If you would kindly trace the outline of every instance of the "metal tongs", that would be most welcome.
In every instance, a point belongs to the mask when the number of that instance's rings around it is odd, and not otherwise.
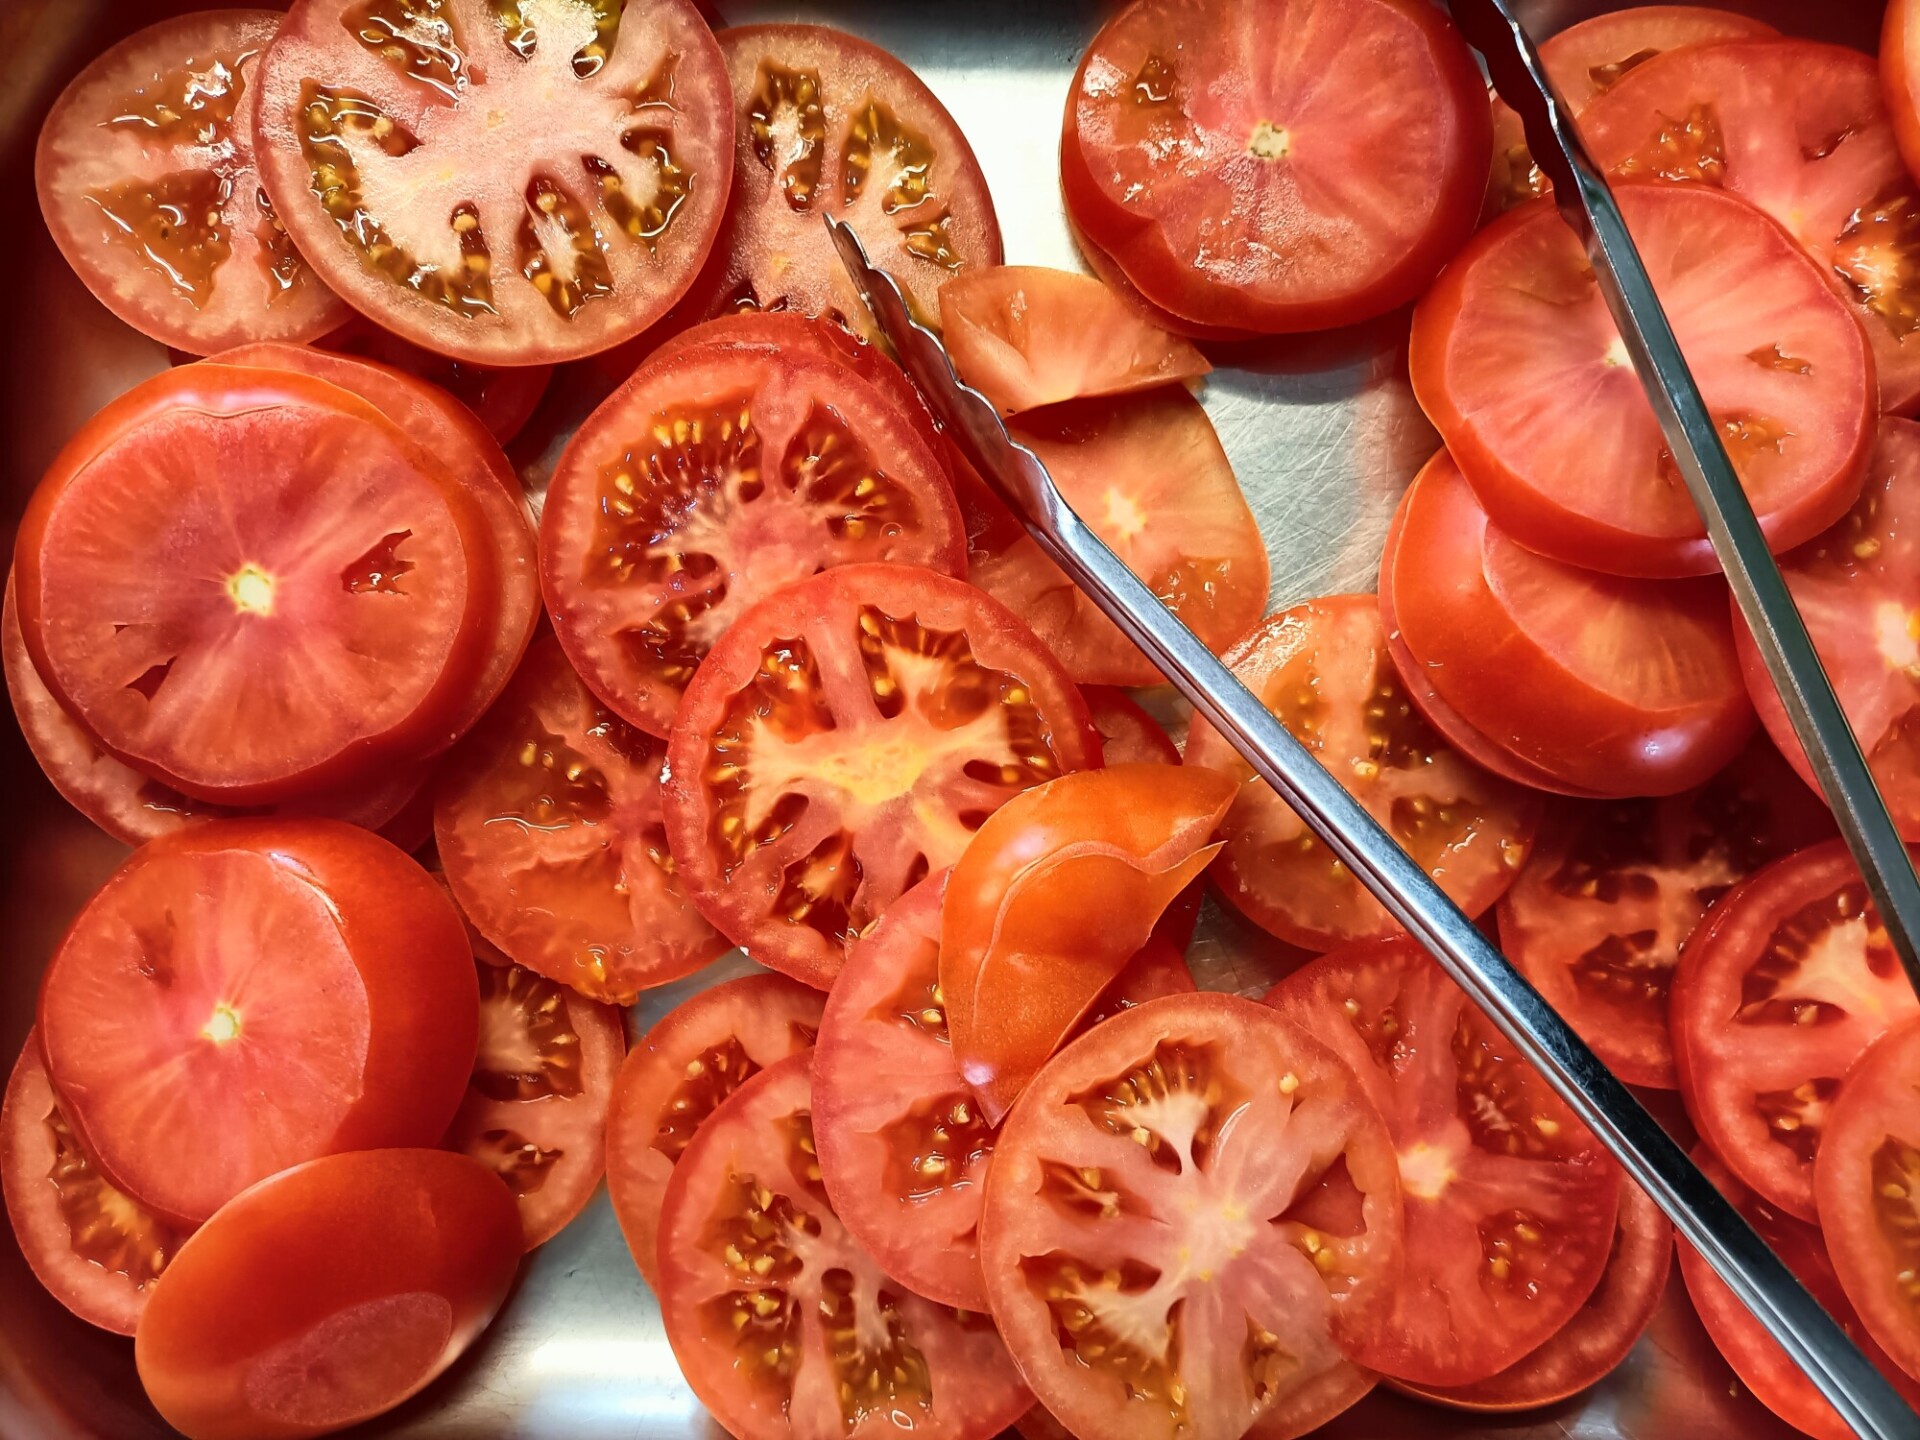
[[[828,217],[830,235],[863,300],[936,416],[1050,556],[1242,755],[1533,1063],[1858,1434],[1873,1440],[1920,1436],[1920,1419],[1675,1142],[1508,961],[1348,792],[1098,538],[1063,499],[1038,457],[1012,439],[990,402],[960,382],[938,337],[914,320],[895,281],[870,263],[852,228]],[[1500,95],[1522,116],[1531,149],[1592,260],[1596,275],[1733,588],[1910,978],[1920,984],[1912,938],[1920,928],[1920,884],[1785,586],[1604,179],[1579,140],[1531,42],[1501,0],[1451,0],[1455,20],[1486,61]]]

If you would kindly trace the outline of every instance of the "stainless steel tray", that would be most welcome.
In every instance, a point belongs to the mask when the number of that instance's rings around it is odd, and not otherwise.
[[[1439,442],[1414,403],[1405,375],[1405,316],[1348,333],[1218,349],[1203,398],[1262,526],[1272,558],[1274,607],[1336,591],[1371,590],[1386,525],[1401,490]],[[720,1436],[680,1377],[650,1295],[630,1262],[603,1194],[569,1229],[530,1258],[513,1299],[483,1342],[427,1394],[359,1433],[416,1437],[526,1437],[530,1440],[660,1440]],[[40,222],[32,188],[31,151],[41,116],[64,81],[96,50],[160,15],[220,3],[212,0],[0,0],[0,214],[7,258],[1,290],[9,321],[0,332],[0,506],[8,546],[26,498],[55,449],[104,401],[169,363],[164,350],[113,320],[74,280]],[[1080,268],[1060,207],[1055,147],[1069,76],[1109,7],[1092,0],[821,0],[815,4],[719,3],[728,23],[804,19],[840,25],[890,49],[914,67],[949,106],[978,153],[992,187],[1010,261]],[[1456,1416],[1380,1391],[1322,1433],[1344,1440],[1415,1436],[1533,1440],[1657,1440],[1734,1435],[1762,1440],[1793,1435],[1740,1390],[1692,1315],[1676,1279],[1652,1328],[1625,1365],[1596,1390],[1547,1410],[1511,1417]],[[142,1440],[171,1434],[142,1399],[128,1343],[75,1321],[34,1282],[8,1231],[0,1244],[0,1440]],[[30,1025],[39,974],[68,919],[125,852],[57,799],[7,715],[0,729],[0,936],[0,1052],[9,1064]],[[1190,958],[1203,985],[1258,994],[1279,970],[1276,948],[1209,902]],[[1718,0],[1795,32],[1873,48],[1882,6],[1878,0]],[[736,954],[690,980],[644,997],[634,1021],[642,1030],[692,990],[753,968]],[[1602,0],[1518,0],[1536,38],[1610,6]],[[563,372],[548,403],[563,414],[573,393]],[[541,455],[517,455],[537,484]]]

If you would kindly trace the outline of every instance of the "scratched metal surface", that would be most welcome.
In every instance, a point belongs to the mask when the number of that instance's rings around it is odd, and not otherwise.
[[[1338,590],[1370,590],[1384,530],[1399,492],[1438,443],[1413,401],[1404,373],[1404,316],[1351,335],[1220,350],[1203,398],[1268,538],[1275,607]],[[572,1227],[533,1256],[509,1305],[482,1344],[423,1397],[362,1433],[395,1437],[524,1437],[528,1440],[702,1440],[720,1435],[688,1391],[663,1337],[656,1307],[628,1258],[603,1195]],[[57,446],[102,402],[166,364],[166,355],[93,304],[54,253],[32,205],[30,141],[49,98],[89,53],[179,0],[0,0],[0,204],[13,259],[12,315],[0,343],[0,500],[8,538],[27,493]],[[1104,8],[1093,0],[974,0],[948,5],[858,0],[803,5],[721,1],[728,21],[805,19],[838,23],[893,50],[916,68],[951,109],[976,148],[992,186],[1011,261],[1078,267],[1057,196],[1055,143],[1069,77]],[[1413,1436],[1539,1440],[1655,1440],[1736,1435],[1763,1440],[1791,1433],[1733,1387],[1676,1283],[1652,1330],[1623,1368],[1590,1395],[1519,1417],[1458,1417],[1379,1392],[1323,1433],[1344,1440]],[[170,1434],[141,1399],[129,1344],[74,1321],[33,1282],[9,1234],[0,1244],[0,1440],[138,1440]],[[30,1024],[36,979],[63,925],[122,852],[59,802],[33,765],[10,721],[0,728],[1,860],[0,1046],[10,1060]],[[1191,957],[1205,985],[1257,992],[1277,969],[1273,951],[1210,903]],[[1724,0],[1780,24],[1870,48],[1877,28],[1878,1]],[[751,968],[736,955],[691,980],[648,996],[634,1019],[642,1029],[694,989]],[[1540,36],[1604,7],[1602,0],[1532,0],[1526,16]]]

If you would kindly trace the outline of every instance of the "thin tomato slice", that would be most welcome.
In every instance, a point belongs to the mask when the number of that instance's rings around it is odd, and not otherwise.
[[[847,1231],[822,1184],[813,1135],[810,1057],[803,1052],[750,1079],[716,1109],[686,1148],[668,1186],[660,1221],[661,1308],[670,1345],[696,1395],[732,1435],[744,1440],[908,1430],[929,1440],[991,1440],[1032,1404],[989,1318],[940,1306],[894,1286]]]
[[[775,974],[757,974],[717,985],[696,994],[666,1014],[629,1053],[617,1078],[606,1124],[607,1181],[616,1216],[631,1255],[650,1286],[659,1289],[658,1240],[661,1206],[673,1169],[696,1134],[722,1102],[750,1078],[813,1045],[826,999],[820,992]]]
[[[1106,764],[1157,763],[1176,765],[1181,762],[1181,752],[1153,716],[1121,690],[1113,687],[1085,686],[1082,692],[1095,726],[1101,736],[1104,760]]]
[[[1566,562],[1623,575],[1666,577],[1713,573],[1718,563],[1577,240],[1550,203],[1542,201],[1511,211],[1482,231],[1423,298],[1414,315],[1411,363],[1415,394],[1496,523],[1519,544]],[[1873,360],[1865,334],[1822,270],[1777,224],[1733,196],[1705,188],[1638,184],[1617,187],[1622,213],[1770,545],[1778,552],[1806,540],[1838,519],[1858,494],[1876,407]]]
[[[1272,616],[1226,658],[1236,673],[1471,916],[1483,912],[1503,894],[1528,852],[1540,808],[1536,797],[1465,762],[1412,710],[1388,654],[1375,600],[1369,596],[1341,596],[1312,601]],[[1226,897],[1252,921],[1289,943],[1316,950],[1396,932],[1394,921],[1213,727],[1196,718],[1189,734],[1185,763],[1231,774],[1243,788],[1220,830],[1226,844],[1211,873]]]
[[[1466,996],[1415,943],[1400,939],[1347,948],[1315,960],[1274,987],[1265,1002],[1332,1048],[1356,1073],[1391,1134],[1405,1198],[1407,1276],[1394,1292],[1393,1314],[1348,1347],[1357,1362],[1427,1388],[1468,1385],[1500,1372],[1543,1344],[1577,1314],[1605,1271],[1617,1220],[1620,1174],[1600,1144]]]
[[[689,893],[711,921],[753,959],[825,989],[839,968],[847,942],[924,876],[953,864],[990,814],[1022,789],[1100,762],[1098,739],[1078,692],[1040,641],[1017,617],[980,590],[930,571],[895,565],[849,565],[777,592],[742,615],[708,656],[682,702],[669,750],[666,814],[669,844]]]
[[[550,383],[554,368],[548,365],[482,366],[449,358],[424,349],[364,319],[358,319],[318,341],[323,349],[368,360],[399,371],[449,394],[471,412],[498,444],[504,446],[517,436],[536,410]]]
[[[1841,841],[1834,840],[1777,861],[1738,885],[1714,905],[1683,951],[1672,989],[1671,1020],[1678,1077],[1689,1114],[1702,1137],[1740,1181],[1792,1216],[1815,1219],[1814,1162],[1835,1098],[1850,1067],[1875,1039],[1920,1010],[1858,871]]]
[[[641,990],[689,975],[720,954],[726,945],[694,909],[676,876],[662,817],[661,786],[664,746],[606,711],[571,668],[555,639],[542,635],[494,710],[449,759],[436,789],[434,831],[451,890],[475,928],[517,963],[596,1000],[628,1005]]]
[[[122,320],[167,345],[198,355],[258,340],[311,340],[341,323],[350,312],[304,263],[266,197],[255,165],[253,125],[261,53],[271,44],[283,16],[268,9],[211,10],[159,21],[104,51],[65,89],[42,127],[34,166],[41,213],[60,248],[90,290]]]

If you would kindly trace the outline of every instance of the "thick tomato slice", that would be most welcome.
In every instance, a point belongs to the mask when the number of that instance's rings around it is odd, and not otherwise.
[[[1579,1312],[1606,1268],[1616,1226],[1621,1177],[1601,1145],[1466,996],[1415,943],[1399,939],[1346,948],[1312,962],[1273,988],[1265,1002],[1328,1045],[1354,1069],[1390,1131],[1404,1190],[1407,1274],[1394,1293],[1393,1312],[1348,1347],[1357,1362],[1421,1386],[1464,1386],[1497,1374],[1546,1342]]]
[[[1371,596],[1340,596],[1311,601],[1274,615],[1226,657],[1233,670],[1471,916],[1487,910],[1504,892],[1528,853],[1539,810],[1537,797],[1466,762],[1434,732],[1408,702],[1387,649],[1376,603]],[[1196,718],[1189,733],[1185,763],[1219,770],[1239,780],[1242,792],[1219,831],[1226,843],[1211,873],[1227,898],[1252,921],[1289,943],[1316,950],[1396,932],[1398,927],[1355,878],[1211,726]]]
[[[1081,689],[1095,727],[1101,735],[1104,762],[1108,764],[1155,763],[1174,765],[1181,763],[1181,752],[1153,716],[1121,690],[1113,687],[1088,686]]]
[[[978,1231],[987,1171],[999,1128],[978,1105],[957,1060],[950,1029],[952,1010],[940,979],[941,916],[948,875],[931,876],[902,898],[853,946],[828,1003],[813,1064],[816,1138],[827,1191],[847,1228],[887,1274],[920,1295],[979,1312],[989,1304],[979,1260]],[[1193,979],[1177,950],[1149,940],[1098,995],[1074,1034],[1154,997],[1194,991]]]
[[[309,0],[290,16],[260,70],[256,138],[262,179],[303,254],[339,293],[375,322],[432,351],[481,364],[551,363],[600,351],[641,332],[681,297],[704,261],[727,202],[732,125],[725,64],[709,30],[689,0],[632,0],[623,7],[581,0],[502,6],[479,0]]]
[[[46,971],[39,1000],[39,1032],[47,1070],[79,1138],[108,1180],[166,1218],[197,1223],[254,1181],[304,1160],[343,1150],[437,1142],[455,1113],[472,1067],[477,1030],[474,964],[457,912],[424,870],[393,846],[357,828],[320,820],[231,820],[194,825],[143,846],[113,875],[76,919]]]
[[[504,446],[519,434],[538,406],[549,385],[554,367],[547,365],[489,367],[456,360],[428,351],[364,319],[356,319],[318,342],[326,350],[356,356],[405,373],[451,395],[470,411],[499,445]]]
[[[991,1440],[1032,1404],[987,1316],[950,1309],[896,1287],[846,1230],[823,1187],[813,1134],[810,1056],[802,1052],[750,1079],[716,1109],[685,1149],[668,1185],[660,1220],[660,1299],[667,1337],[693,1391],[732,1435],[749,1440],[833,1434],[855,1437],[912,1432],[929,1440]]]
[[[588,684],[615,712],[654,735],[668,735],[682,693],[705,654],[743,611],[779,587],[843,563],[884,561],[925,565],[957,576],[964,568],[965,531],[945,470],[898,409],[843,362],[742,346],[712,345],[674,353],[644,367],[592,415],[571,441],[549,487],[542,522],[541,561],[547,600],[563,645]]]
[[[261,53],[270,45],[283,17],[270,9],[207,10],[154,23],[102,53],[65,89],[42,127],[35,159],[36,187],[47,228],[90,291],[121,319],[165,344],[199,355],[254,340],[310,340],[343,322],[350,311],[307,267],[276,215],[256,172],[252,121]]]
[[[1213,368],[1190,342],[1147,322],[1108,286],[1085,274],[1033,266],[999,266],[956,275],[938,292],[943,337],[960,377],[1008,415],[1071,399],[1131,392],[1206,375]]]
[[[198,1440],[295,1440],[339,1430],[392,1408],[436,1378],[479,1336],[506,1298],[521,1256],[521,1225],[511,1195],[486,1168],[463,1156],[422,1149],[387,1149],[325,1157],[272,1176],[238,1197],[182,1246],[140,1318],[134,1356],[146,1394],[166,1421]]]
[[[1070,507],[1163,602],[1214,651],[1222,652],[1255,626],[1266,606],[1270,568],[1265,543],[1211,422],[1198,402],[1182,388],[1167,385],[1145,394],[1064,403],[1014,421],[1010,433],[1042,459]],[[969,578],[1021,615],[1048,644],[1078,683],[1117,685],[1159,685],[1163,678],[1150,661],[1044,553],[1023,527],[1012,525],[1004,540],[970,556]]]
[[[1516,541],[1544,555],[1616,574],[1662,577],[1713,573],[1718,563],[1578,241],[1549,201],[1542,201],[1510,211],[1481,232],[1419,303],[1413,321],[1411,365],[1414,392],[1497,524]],[[1833,524],[1856,497],[1871,439],[1876,396],[1872,355],[1865,334],[1823,271],[1776,223],[1735,197],[1700,186],[1617,186],[1619,206],[1771,547],[1783,551]]]
[[[1080,65],[1065,113],[1066,144],[1085,167],[1090,192],[1069,192],[1074,219],[1152,302],[1194,322],[1266,333],[1327,328],[1380,315],[1415,298],[1472,230],[1483,200],[1491,138],[1484,86],[1470,52],[1440,12],[1406,0],[1288,0],[1248,8],[1223,0],[1136,0],[1099,31]]]
[[[1548,808],[1529,860],[1499,905],[1499,938],[1510,959],[1618,1077],[1632,1085],[1677,1088],[1668,999],[1681,947],[1709,907],[1734,884],[1779,857],[1835,835],[1833,817],[1816,794],[1798,781],[1765,737],[1757,737],[1727,769],[1699,789],[1660,799],[1562,800]]]
[[[1382,588],[1391,592],[1399,638],[1433,690],[1494,744],[1554,780],[1556,788],[1608,795],[1666,794],[1699,786],[1730,761],[1754,730],[1753,713],[1734,648],[1725,585],[1710,576],[1670,582],[1626,579],[1584,570],[1527,549],[1496,523],[1447,453],[1442,451],[1421,472],[1403,499]]]
[[[658,1239],[661,1204],[674,1168],[694,1136],[719,1105],[751,1077],[813,1046],[826,999],[820,992],[778,975],[758,973],[700,991],[668,1013],[629,1053],[617,1078],[606,1124],[607,1182],[619,1226],[641,1274],[658,1289]]]
[[[873,262],[894,277],[921,319],[938,317],[938,287],[956,272],[1001,264],[1002,242],[985,176],[952,116],[915,73],[891,54],[839,29],[797,24],[744,26],[719,32],[731,84],[735,131],[732,189],[725,223],[685,307],[695,319],[737,309],[789,310],[832,319],[869,334],[871,319],[830,242],[822,217],[831,215],[854,228]]]
[[[1815,1219],[1814,1164],[1833,1102],[1850,1067],[1875,1039],[1920,1010],[1858,871],[1841,841],[1833,840],[1777,861],[1738,885],[1714,905],[1686,944],[1674,979],[1670,1014],[1678,1078],[1689,1114],[1702,1137],[1740,1181],[1793,1216]]]
[[[436,788],[434,828],[442,864],[456,899],[478,931],[519,964],[597,1000],[629,1005],[641,990],[687,976],[727,947],[686,898],[669,852],[660,804],[664,746],[607,711],[574,673],[554,638],[542,635],[499,703],[449,759]]]
[[[1167,911],[1220,850],[1211,839],[1238,794],[1233,778],[1199,766],[1170,769],[1157,763],[1114,766],[1066,775],[1011,798],[982,825],[952,871],[941,930],[939,970],[953,1062],[974,1093],[985,1122],[999,1124],[1030,1080],[1146,942]]]
[[[825,989],[838,971],[847,942],[924,876],[953,864],[991,812],[1022,789],[1100,763],[1099,742],[1077,690],[1045,647],[1016,616],[978,589],[930,571],[895,565],[843,566],[775,593],[742,616],[709,654],[683,701],[669,746],[666,816],[669,844],[689,893],[715,926],[756,960]]]
[[[1798,39],[1758,39],[1690,46],[1637,67],[1582,113],[1579,128],[1597,162],[1619,176],[1716,185],[1764,210],[1794,236],[1847,299],[1872,343],[1883,409],[1906,412],[1920,402],[1920,277],[1920,194],[1902,162],[1872,56],[1850,48]]]
[[[1374,1378],[1345,1357],[1389,1311],[1403,1256],[1400,1191],[1390,1138],[1353,1072],[1308,1033],[1239,996],[1197,994],[1150,1001],[1087,1032],[1048,1062],[1002,1131],[988,1182],[979,1240],[989,1296],[1011,1353],[1038,1399],[1076,1435],[1229,1440],[1300,1435],[1348,1407],[1370,1389]]]
[[[108,1183],[83,1153],[44,1070],[37,1033],[30,1033],[12,1072],[0,1110],[0,1180],[13,1233],[37,1279],[62,1305],[89,1324],[131,1336],[152,1288],[177,1251],[184,1234]]]

